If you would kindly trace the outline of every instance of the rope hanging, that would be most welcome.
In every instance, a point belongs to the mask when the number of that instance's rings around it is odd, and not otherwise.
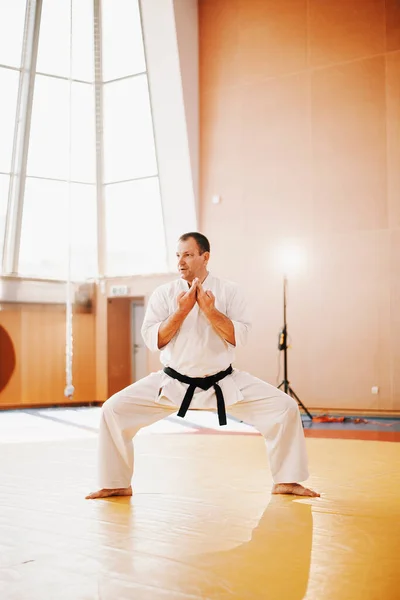
[[[65,397],[72,398],[75,390],[72,379],[73,351],[73,308],[71,272],[72,220],[72,187],[71,183],[72,175],[72,36],[73,0],[70,0],[70,24],[69,47],[69,108],[68,157],[68,180],[67,187],[68,209],[67,229],[68,233],[67,250],[67,268],[66,291],[66,386],[64,390]]]

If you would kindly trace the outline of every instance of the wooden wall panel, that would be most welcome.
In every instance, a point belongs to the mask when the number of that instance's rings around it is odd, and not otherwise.
[[[65,382],[64,360],[65,350],[65,316],[61,309],[54,309],[48,306],[41,306],[23,309],[21,317],[22,336],[21,345],[22,385],[22,404],[30,404],[34,400],[44,404],[57,404],[64,402],[63,393]]]
[[[96,289],[93,300],[94,312],[88,313],[81,310],[73,314],[73,381],[75,392],[72,399],[64,398],[65,378],[65,307],[61,305],[17,304],[4,304],[0,306],[0,325],[6,329],[12,338],[16,354],[16,365],[13,375],[4,390],[0,392],[0,408],[27,406],[48,406],[60,404],[102,402],[112,393],[131,383],[130,307],[132,298],[108,298],[111,285],[122,283],[129,286],[134,297],[147,299],[156,287],[176,277],[170,274],[111,279]],[[148,352],[148,372],[160,369],[159,354]],[[109,366],[111,374],[109,389]],[[111,310],[108,317],[109,306]]]
[[[130,321],[131,309],[131,298],[114,298],[108,299],[107,324],[108,348],[108,397],[132,383],[131,370],[131,325]]]
[[[64,397],[65,379],[65,354],[66,322],[64,306],[46,305],[14,305],[6,306],[0,313],[0,323],[8,332],[13,340],[16,356],[16,366],[15,371],[9,383],[0,395],[0,407],[37,406],[57,405],[71,402],[84,403],[96,401],[95,318],[94,314],[74,314],[73,321],[74,342],[73,349],[73,381],[75,388],[75,394],[71,401]]]
[[[325,233],[335,232],[339,233],[386,229],[388,225],[386,155],[387,132],[386,125],[385,56],[380,56],[315,71],[312,76],[312,97],[313,185],[315,221],[319,231]]]
[[[107,340],[107,306],[108,308],[106,293],[97,287],[95,297],[95,353],[96,375],[96,399],[99,401],[105,401],[108,396],[108,369]]]
[[[388,196],[388,214],[390,229],[395,230],[400,230],[400,120],[400,51],[386,54],[386,69],[385,73],[386,85],[386,106],[387,156],[387,174]],[[399,38],[400,36],[400,23],[399,25]],[[399,14],[400,12],[400,0],[399,2]]]
[[[385,0],[342,0],[338,1],[328,0],[308,0],[309,24],[309,51],[311,65],[317,67],[325,66],[381,54],[385,51]]]
[[[73,318],[74,340],[73,373],[73,381],[75,389],[74,397],[74,401],[78,403],[92,401],[96,401],[101,400],[97,397],[96,388],[96,359],[95,344],[96,326],[94,314],[82,314],[75,314]]]
[[[400,50],[400,4],[399,0],[385,0],[386,14],[386,48],[388,52],[398,50]]]

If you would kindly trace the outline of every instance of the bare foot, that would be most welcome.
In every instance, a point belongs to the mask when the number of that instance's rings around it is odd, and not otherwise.
[[[130,485],[128,488],[124,488],[110,489],[104,488],[96,492],[94,492],[86,496],[86,499],[91,499],[104,498],[116,496],[132,496],[132,488]]]
[[[272,490],[272,494],[278,494],[293,495],[311,497],[320,497],[320,494],[297,483],[280,483],[274,485]]]

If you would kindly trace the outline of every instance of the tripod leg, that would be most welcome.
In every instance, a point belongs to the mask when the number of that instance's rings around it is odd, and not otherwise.
[[[283,381],[282,381],[277,388],[277,389],[281,389],[282,385],[283,387],[285,382]]]
[[[289,387],[289,391],[291,396],[296,399],[296,400],[301,407],[310,419],[312,420],[312,415],[298,397],[294,391],[291,387]]]

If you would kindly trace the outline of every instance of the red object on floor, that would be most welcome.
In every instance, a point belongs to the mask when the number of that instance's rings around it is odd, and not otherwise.
[[[368,420],[362,418],[348,417],[340,416],[342,417],[334,417],[327,415],[322,415],[315,417],[313,417],[312,421],[318,423],[337,423],[350,422],[358,424],[365,424],[369,422]]]

